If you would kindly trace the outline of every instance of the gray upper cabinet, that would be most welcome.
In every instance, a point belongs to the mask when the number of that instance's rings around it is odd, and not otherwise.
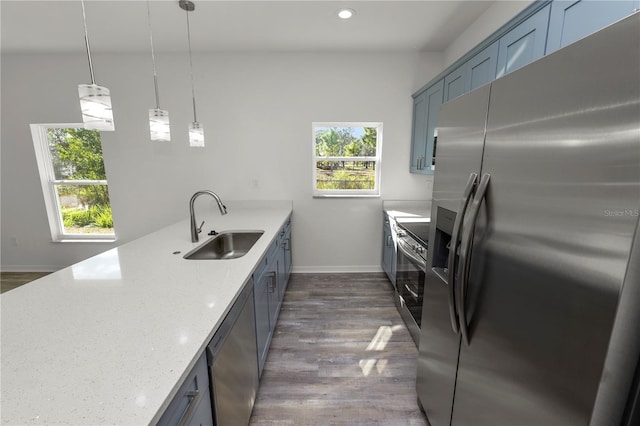
[[[467,72],[468,68],[466,63],[464,65],[456,69],[446,76],[444,82],[444,102],[448,102],[448,101],[465,93],[469,91],[468,84]]]
[[[477,88],[609,25],[640,9],[640,0],[536,0],[531,5],[430,82],[414,95],[413,124],[410,173],[432,174],[435,169],[435,151],[439,110],[441,104]]]
[[[610,0],[606,1],[572,0],[557,0],[552,3],[547,46],[547,54],[576,41],[632,13],[635,9],[640,8],[640,0]]]
[[[476,55],[467,62],[468,76],[467,78],[469,87],[467,91],[473,90],[481,86],[494,80],[496,76],[499,41],[496,41]]]
[[[445,77],[444,84],[444,103],[448,101],[477,88],[495,79],[497,63],[499,42],[496,41],[478,53],[462,65],[452,71]]]
[[[419,167],[426,151],[426,133],[427,111],[428,109],[426,92],[423,92],[414,97],[413,102],[413,119],[410,172],[413,173],[421,173]]]
[[[438,121],[439,111],[443,101],[444,79],[442,79],[423,92],[414,97],[414,114],[413,121],[412,142],[411,163],[410,172],[424,174],[433,174],[433,157],[436,133],[435,132]]]
[[[545,50],[550,9],[549,5],[540,10],[500,38],[499,43],[497,72],[496,76],[499,77],[530,63],[539,58],[545,55]]]

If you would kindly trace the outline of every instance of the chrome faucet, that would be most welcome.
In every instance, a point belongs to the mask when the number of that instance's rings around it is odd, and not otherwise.
[[[199,228],[196,225],[194,206],[195,200],[201,195],[206,194],[211,195],[216,201],[218,205],[221,215],[227,214],[227,210],[225,205],[222,202],[219,196],[215,192],[208,190],[204,190],[198,191],[191,197],[189,204],[190,214],[190,220],[191,242],[198,242],[199,238],[198,234],[200,233],[205,222],[203,220]]]

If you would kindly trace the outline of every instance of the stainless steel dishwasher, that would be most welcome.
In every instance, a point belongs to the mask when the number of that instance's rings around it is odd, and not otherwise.
[[[211,384],[211,395],[215,424],[219,426],[232,425],[248,425],[256,396],[259,380],[258,372],[253,287],[253,281],[249,280],[213,338],[207,348],[207,355]]]

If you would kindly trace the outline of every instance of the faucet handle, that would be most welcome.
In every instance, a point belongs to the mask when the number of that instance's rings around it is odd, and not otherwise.
[[[200,233],[202,230],[203,226],[205,222],[206,221],[202,221],[201,225],[197,228],[196,229],[197,233]]]

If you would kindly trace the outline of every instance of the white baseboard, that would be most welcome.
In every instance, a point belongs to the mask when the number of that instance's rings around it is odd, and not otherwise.
[[[383,271],[380,265],[364,265],[362,266],[292,266],[292,273],[379,273],[383,272]]]

